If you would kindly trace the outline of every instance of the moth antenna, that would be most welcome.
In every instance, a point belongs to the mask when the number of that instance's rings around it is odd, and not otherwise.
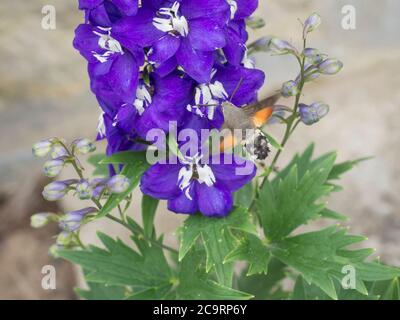
[[[238,83],[231,96],[229,100],[229,102],[232,102],[232,100],[236,94],[242,84],[244,79],[242,78],[244,77],[241,77]]]

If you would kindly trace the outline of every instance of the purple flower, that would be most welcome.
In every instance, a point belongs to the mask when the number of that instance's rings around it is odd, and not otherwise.
[[[135,98],[135,92],[139,77],[139,68],[144,62],[144,54],[141,48],[137,46],[132,46],[128,48],[122,46],[113,36],[111,27],[106,27],[94,26],[87,24],[80,24],[75,32],[74,46],[89,63],[88,69],[91,80],[91,87],[93,92],[101,99],[107,100],[108,97],[115,95],[124,102],[129,102]]]
[[[224,28],[229,19],[230,13],[230,8],[226,0],[183,0],[173,2],[169,0],[155,10],[154,6],[146,5],[141,8],[136,16],[124,18],[117,22],[113,28],[115,37],[126,47],[138,44],[143,47],[151,47],[148,56],[149,61],[158,67],[175,56],[177,64],[181,66],[192,78],[199,82],[206,82],[210,80],[211,71],[214,61],[213,53],[216,49],[225,47],[226,43]]]
[[[85,14],[86,22],[90,22],[96,25],[105,26],[110,26],[114,22],[123,16],[131,16],[136,14],[138,10],[138,0],[79,0],[79,9],[84,10]]]
[[[255,176],[256,169],[253,163],[235,156],[230,156],[231,162],[224,160],[224,154],[209,157],[207,161],[203,161],[201,156],[186,157],[177,164],[165,164],[157,163],[150,167],[141,178],[141,189],[143,193],[156,198],[168,200],[168,209],[176,213],[193,214],[199,211],[205,216],[216,217],[221,217],[227,215],[233,207],[233,200],[232,193],[241,188]],[[240,169],[245,170],[240,173]]]
[[[221,106],[222,102],[230,100],[235,105],[239,107],[255,101],[257,97],[257,92],[263,84],[265,76],[263,72],[259,70],[245,68],[241,66],[219,66],[213,70],[211,82],[196,85],[194,101],[185,108],[196,116],[202,119],[202,123],[197,123],[197,125],[190,119],[186,126],[197,129],[206,128],[215,128],[220,129],[224,121],[223,111]]]

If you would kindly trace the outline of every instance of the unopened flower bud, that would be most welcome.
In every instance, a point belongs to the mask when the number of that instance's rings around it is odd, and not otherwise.
[[[38,213],[31,216],[31,226],[34,228],[40,228],[46,225],[51,221],[54,220],[51,218],[55,216],[55,215],[51,213]]]
[[[317,64],[321,63],[326,55],[322,54],[318,49],[310,48],[306,48],[305,50],[304,48],[303,54],[306,58],[308,63],[313,64]]]
[[[317,102],[310,105],[300,104],[299,105],[300,120],[305,124],[307,125],[311,125],[317,122],[327,115],[329,111],[329,106],[326,104],[319,102]]]
[[[312,81],[320,77],[321,74],[319,73],[318,68],[317,68],[313,66],[310,66],[305,70],[304,75],[304,81],[307,82]],[[300,77],[299,78],[300,80]]]
[[[33,155],[37,157],[43,157],[47,155],[51,150],[54,143],[56,139],[54,138],[50,138],[52,139],[48,139],[40,141],[37,143],[33,145],[32,150]]]
[[[278,54],[289,54],[289,53],[293,54],[297,54],[297,51],[295,47],[288,42],[287,41],[276,38],[272,38],[269,43],[269,46],[272,51]]]
[[[92,196],[93,191],[89,181],[85,180],[81,180],[76,186],[76,191],[78,196],[80,200],[90,199]]]
[[[81,153],[84,154],[90,153],[96,150],[96,148],[94,144],[88,139],[84,138],[79,138],[72,142],[72,146]]]
[[[55,177],[60,174],[60,173],[64,167],[65,163],[65,159],[61,158],[57,159],[53,159],[45,162],[43,169],[44,175],[46,175],[48,177]]]
[[[44,187],[42,194],[45,199],[49,201],[55,201],[60,199],[64,197],[68,191],[69,189],[69,185],[68,181],[56,181],[51,183]]]
[[[57,144],[55,145],[54,145],[52,150],[50,154],[51,158],[54,159],[65,157],[69,156],[67,150],[61,145]]]
[[[57,237],[56,244],[56,248],[61,249],[59,248],[67,247],[73,245],[75,245],[75,239],[72,233],[71,232],[63,231]]]
[[[100,199],[102,197],[104,190],[105,192],[106,186],[104,185],[98,185],[100,186],[96,186],[93,190],[93,193],[92,194],[93,198],[98,199]]]
[[[253,53],[254,52],[258,52],[267,51],[271,49],[270,47],[270,43],[271,39],[268,37],[262,37],[249,45],[248,48],[249,52]]]
[[[329,75],[333,75],[338,73],[343,67],[343,64],[340,60],[330,58],[325,60],[320,64],[318,66],[318,71],[322,74]]]
[[[282,85],[281,94],[285,97],[289,97],[297,95],[299,91],[297,82],[292,80],[286,82]]]
[[[322,21],[321,22],[321,18],[316,12],[306,19],[306,20],[304,24],[304,29],[303,34],[304,38],[306,37],[307,33],[311,32],[317,29],[320,25]]]
[[[109,179],[107,183],[107,186],[110,191],[114,193],[122,193],[126,191],[129,187],[130,186],[130,182],[128,178],[122,175],[115,175]]]
[[[265,22],[261,17],[255,17],[253,16],[246,19],[246,25],[253,29],[258,29],[264,27],[266,23]]]
[[[88,207],[83,209],[67,212],[65,215],[60,221],[60,227],[65,231],[69,232],[73,232],[80,228],[83,219],[89,214],[98,212],[97,208],[92,207]]]

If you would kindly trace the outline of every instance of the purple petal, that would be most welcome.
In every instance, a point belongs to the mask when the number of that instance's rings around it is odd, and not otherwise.
[[[99,52],[100,50],[98,42],[100,37],[94,34],[94,29],[91,25],[87,24],[80,24],[75,31],[75,37],[73,43],[73,45],[88,62],[98,62],[98,60],[93,56],[93,52]]]
[[[196,183],[196,198],[199,206],[199,210],[203,215],[211,217],[222,217],[228,215],[233,205],[233,201],[231,193],[227,190],[223,188],[218,188],[215,186],[208,187],[206,184],[202,184]]]
[[[210,19],[199,18],[190,21],[190,26],[189,24],[190,31],[188,37],[190,41],[193,48],[197,50],[204,51],[213,51],[217,49],[225,46],[226,42],[224,33],[223,29],[218,26],[218,22],[214,20]]]
[[[206,83],[210,81],[211,73],[212,68],[214,60],[212,52],[204,52],[195,50],[191,45],[188,39],[186,38],[182,40],[181,45],[176,55],[177,60],[178,64],[182,66],[187,74],[195,80],[200,83]]]
[[[234,156],[229,155],[228,161],[224,161],[224,154],[214,156],[214,160],[211,161],[210,166],[216,178],[216,184],[223,187],[223,188],[232,192],[239,190],[241,188],[254,178],[256,174],[256,167],[254,163],[245,159]],[[220,164],[212,164],[217,162],[219,160]]]
[[[196,200],[191,200],[182,192],[179,196],[175,198],[168,201],[168,210],[169,210],[176,213],[183,214],[195,214],[198,210],[198,206]],[[195,187],[194,189],[195,184],[193,183],[192,182],[192,186],[189,191],[189,195],[194,199],[195,197]]]
[[[146,8],[141,8],[136,16],[123,18],[116,23],[113,27],[113,37],[119,41],[123,45],[127,47],[139,46],[146,47],[150,46],[157,40],[162,37],[165,33],[159,30],[153,26],[154,11]]]
[[[265,74],[260,70],[252,69],[248,69],[244,67],[238,66],[231,66],[227,67],[219,67],[214,79],[219,81],[223,83],[225,89],[231,98],[234,105],[239,106],[251,103],[255,101],[257,97],[257,92],[262,86],[264,82],[265,78]]]
[[[181,42],[180,38],[169,34],[167,34],[155,42],[151,49],[151,53],[148,55],[149,61],[155,62],[157,64],[161,64],[173,57],[179,48]]]
[[[138,11],[138,1],[136,0],[113,0],[113,2],[124,15],[130,16],[135,15]]]
[[[82,10],[88,9],[92,9],[98,6],[104,2],[104,0],[79,0],[79,9]]]
[[[160,65],[155,67],[155,72],[158,76],[163,77],[167,76],[168,75],[176,69],[178,65],[176,58],[174,56]]]
[[[226,57],[230,64],[235,65],[241,65],[246,49],[245,43],[247,42],[248,36],[246,31],[246,27],[244,21],[237,22],[232,20],[225,29],[226,45],[223,49]]]
[[[141,183],[140,187],[143,193],[159,199],[173,199],[177,197],[182,193],[178,186],[178,176],[180,168],[180,165],[164,164],[159,164],[157,163],[150,167],[143,175],[141,179]]]
[[[183,16],[187,19],[206,18],[211,18],[220,20],[221,25],[228,21],[230,14],[230,8],[226,0],[206,0],[208,1],[200,0],[185,0],[181,2],[181,12]]]
[[[235,20],[243,19],[247,18],[252,15],[257,8],[258,6],[258,0],[237,0],[237,4],[238,6],[237,10],[235,14]]]

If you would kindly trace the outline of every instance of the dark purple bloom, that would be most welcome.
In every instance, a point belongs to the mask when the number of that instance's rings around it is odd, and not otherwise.
[[[214,60],[213,53],[216,49],[225,47],[226,43],[224,28],[229,19],[230,11],[228,3],[224,0],[183,0],[173,2],[168,0],[160,7],[146,5],[140,9],[136,16],[123,18],[114,25],[114,36],[126,47],[138,44],[143,47],[151,47],[148,56],[150,62],[158,68],[175,56],[177,64],[183,67],[186,72],[194,79],[199,82],[205,82],[209,81]]]
[[[156,198],[168,200],[168,209],[176,213],[193,214],[200,211],[204,216],[221,217],[227,215],[233,207],[233,200],[232,193],[238,190],[251,180],[255,175],[256,169],[253,163],[235,156],[230,157],[230,161],[224,161],[224,156],[223,154],[210,157],[205,163],[200,156],[187,157],[176,164],[163,164],[157,163],[148,169],[142,177],[141,182],[141,188],[142,192]],[[239,171],[243,168],[243,172]]]

